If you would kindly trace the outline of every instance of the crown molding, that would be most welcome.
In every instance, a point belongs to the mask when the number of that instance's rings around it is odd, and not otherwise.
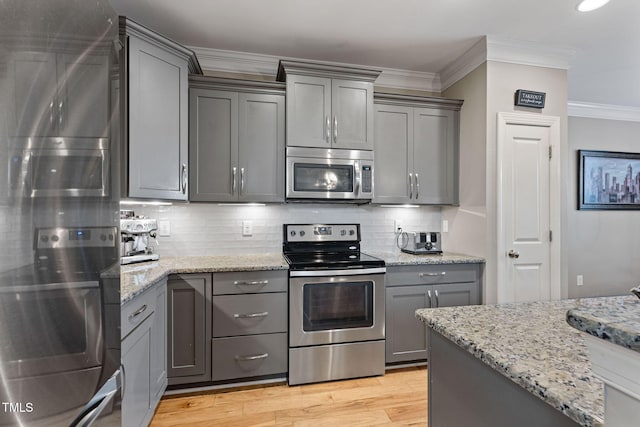
[[[280,60],[300,60],[296,58],[291,58],[226,50],[190,46],[189,49],[195,52],[203,70],[231,73],[248,74],[272,77],[276,76]],[[437,73],[420,72],[388,68],[376,67],[383,72],[375,81],[376,86],[435,92],[441,92],[440,77]]]
[[[634,107],[612,105],[570,101],[568,104],[568,117],[574,117],[591,118],[623,121],[640,122],[640,108]]]
[[[575,49],[562,46],[553,46],[527,41],[506,39],[493,36],[486,36],[487,52],[487,61],[493,61],[551,68],[568,69],[570,60],[576,53]]]
[[[441,90],[445,90],[463,78],[484,62],[486,62],[487,54],[487,48],[486,37],[483,37],[478,41],[469,49],[440,72]]]

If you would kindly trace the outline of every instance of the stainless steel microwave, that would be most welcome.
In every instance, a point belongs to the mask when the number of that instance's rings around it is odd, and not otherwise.
[[[291,201],[321,201],[366,203],[370,202],[373,196],[373,176],[374,156],[373,151],[335,149],[292,147],[287,147],[286,194],[287,199]]]
[[[9,168],[9,192],[12,197],[105,197],[109,195],[109,140],[105,138],[64,138],[49,137],[45,138],[19,138],[10,141]]]

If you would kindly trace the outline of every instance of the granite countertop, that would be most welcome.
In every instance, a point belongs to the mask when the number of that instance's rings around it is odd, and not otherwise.
[[[593,375],[584,338],[581,332],[568,325],[565,319],[567,311],[576,307],[585,308],[596,307],[613,302],[611,298],[589,298],[589,299],[493,305],[453,307],[417,310],[416,315],[431,328],[473,355],[487,365],[554,407],[582,426],[602,426],[604,417],[604,398],[603,383]],[[631,301],[630,297],[622,297],[626,301]]]
[[[640,352],[640,299],[634,296],[603,299],[594,304],[586,306],[580,306],[569,310],[566,315],[566,321],[576,329],[634,351]]]
[[[280,253],[276,254],[253,254],[226,256],[197,256],[175,257],[162,257],[161,260],[121,266],[121,304],[124,304],[148,288],[171,274],[246,271],[277,270],[286,270],[289,266]]]
[[[410,254],[398,251],[396,252],[381,252],[371,251],[371,252],[364,250],[364,252],[372,256],[384,259],[387,266],[415,265],[442,264],[475,263],[485,263],[485,259],[478,257],[461,254],[445,252],[440,255],[436,254],[432,255],[418,255]]]

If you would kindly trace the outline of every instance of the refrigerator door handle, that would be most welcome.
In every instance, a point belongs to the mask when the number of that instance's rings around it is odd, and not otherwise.
[[[70,425],[70,427],[90,427],[100,415],[105,408],[117,394],[122,387],[121,372],[119,368],[105,383],[83,408],[81,412],[73,421]]]

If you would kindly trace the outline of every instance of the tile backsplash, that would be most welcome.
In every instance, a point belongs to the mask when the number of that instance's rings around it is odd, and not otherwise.
[[[361,223],[362,245],[363,251],[397,251],[394,229],[395,220],[400,220],[404,230],[415,231],[440,231],[440,207],[422,207],[416,208],[367,206],[328,204],[289,204],[260,206],[203,204],[191,203],[166,206],[154,206],[144,205],[131,207],[137,215],[142,215],[162,221],[169,221],[170,236],[158,236],[157,243],[153,244],[155,252],[163,256],[221,255],[255,253],[277,253],[282,251],[282,225],[288,223]],[[252,236],[243,236],[243,221],[251,221]]]

